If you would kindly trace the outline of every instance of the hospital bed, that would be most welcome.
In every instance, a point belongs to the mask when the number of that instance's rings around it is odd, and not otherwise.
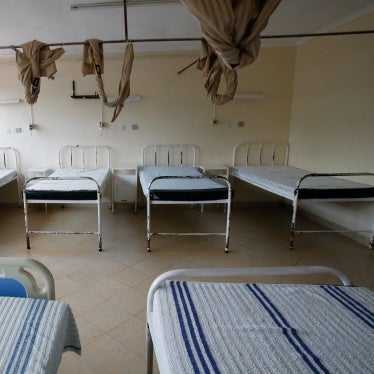
[[[2,187],[13,181],[17,181],[17,190],[18,202],[19,208],[21,205],[20,179],[19,160],[18,150],[12,147],[0,147],[0,187]]]
[[[222,269],[184,269],[172,270],[160,275],[152,284],[147,295],[147,373],[152,373],[154,352],[160,373],[323,373],[370,373],[374,366],[374,292],[362,287],[347,287],[352,284],[345,275],[332,268],[313,266],[298,267]],[[295,276],[317,274],[318,279],[333,281],[336,276],[344,286],[307,284],[245,283],[226,282],[228,277],[234,277],[241,282],[243,277],[247,279],[262,276]],[[222,276],[223,282],[218,281]]]
[[[100,210],[102,197],[107,187],[111,180],[110,163],[110,152],[108,147],[104,146],[84,146],[80,145],[70,146],[63,146],[59,151],[59,168],[47,177],[32,178],[27,181],[23,189],[24,211],[26,236],[27,248],[30,249],[30,234],[92,234],[98,236],[98,243],[99,251],[102,251],[101,214]],[[92,204],[96,205],[97,211],[97,231],[62,231],[29,230],[29,210],[28,208],[30,203],[47,204]]]
[[[195,145],[187,144],[172,144],[170,145],[148,145],[143,148],[142,155],[141,167],[139,171],[139,178],[143,193],[147,201],[147,251],[150,251],[151,241],[151,236],[156,235],[221,235],[225,237],[225,252],[228,252],[229,242],[230,215],[231,207],[231,186],[227,178],[220,176],[208,176],[201,173],[196,166],[196,159],[197,149]],[[160,204],[197,204],[202,206],[208,204],[219,204],[226,204],[226,223],[225,232],[152,232],[151,225],[151,205]]]
[[[374,185],[354,181],[355,178],[372,178],[374,173],[363,172],[353,173],[315,173],[286,165],[288,161],[288,144],[283,142],[249,142],[235,145],[233,152],[232,168],[231,172],[233,176],[245,182],[264,190],[268,191],[291,201],[293,208],[290,229],[289,248],[294,249],[294,238],[296,233],[338,232],[343,233],[369,231],[363,230],[296,230],[296,219],[299,203],[302,200],[348,201],[373,200],[374,196]],[[372,250],[374,246],[374,227],[373,227],[370,240],[369,246]]]

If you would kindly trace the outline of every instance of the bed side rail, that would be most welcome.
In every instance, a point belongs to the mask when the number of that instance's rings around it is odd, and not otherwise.
[[[289,275],[312,274],[323,274],[334,275],[341,281],[344,286],[351,286],[352,284],[351,280],[344,274],[334,268],[323,266],[294,266],[290,267],[262,267],[240,268],[219,268],[197,269],[176,269],[163,273],[154,280],[149,289],[147,299],[147,312],[153,312],[153,301],[154,295],[158,288],[162,286],[167,281],[171,279],[182,278],[221,277],[238,276],[272,275]]]
[[[307,179],[309,179],[315,177],[353,177],[351,178],[358,177],[366,177],[364,176],[370,177],[374,177],[374,173],[366,172],[349,172],[347,173],[309,173],[300,178],[297,183],[295,191],[295,195],[301,187],[302,189],[302,183]]]
[[[265,165],[288,165],[288,160],[289,148],[288,143],[275,141],[261,141],[257,142],[245,142],[236,144],[233,150],[232,166],[247,166],[254,165],[258,166]]]
[[[17,186],[18,205],[20,208],[21,204],[21,178],[19,158],[19,153],[17,149],[13,147],[0,147],[0,168],[3,169],[9,169],[16,170],[17,174],[16,178]]]
[[[159,144],[157,145],[147,145],[143,148],[142,153],[141,166],[189,166],[196,167],[197,146],[192,144]]]
[[[110,168],[111,162],[111,158],[110,151],[109,147],[100,145],[65,145],[59,149],[59,168],[81,168],[85,169],[98,168]]]

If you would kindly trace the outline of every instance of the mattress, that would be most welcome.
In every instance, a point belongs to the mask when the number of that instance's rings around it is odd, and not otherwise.
[[[99,169],[58,169],[47,178],[67,178],[58,180],[41,178],[31,182],[26,186],[25,191],[27,199],[38,200],[97,200],[97,185],[99,186],[101,192],[105,190],[107,184],[110,179],[110,170],[106,168]],[[83,178],[92,178],[90,179],[85,179]]]
[[[323,373],[370,373],[374,366],[374,293],[366,288],[333,286],[266,284],[205,283],[199,282],[169,281],[155,292],[153,313],[148,316],[156,355],[161,373],[219,372],[224,373]]]
[[[227,199],[228,194],[228,190],[227,186],[220,183],[215,180],[207,178],[195,178],[205,176],[194,167],[143,167],[138,174],[144,195],[148,196],[148,186],[154,178],[162,176],[172,177],[170,178],[157,180],[151,185],[150,193],[152,201],[156,199],[174,201],[202,201]],[[173,177],[180,177],[178,178],[172,178]]]
[[[9,169],[0,169],[0,187],[5,185],[9,183],[9,182],[13,180],[17,177],[17,173],[15,170]]]
[[[233,170],[233,175],[242,180],[286,198],[292,200],[294,195],[298,180],[310,172],[300,169],[288,166],[248,166],[246,167],[235,167]],[[370,198],[374,197],[374,186],[368,185],[334,177],[312,177],[303,181],[299,192],[299,198],[304,199],[325,199]]]

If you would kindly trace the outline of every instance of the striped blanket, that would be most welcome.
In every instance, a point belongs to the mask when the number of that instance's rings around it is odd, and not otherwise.
[[[80,341],[74,317],[69,306],[64,302],[25,298],[0,297],[0,372],[4,374],[27,373],[57,373],[62,354],[66,351],[73,351],[80,354]]]
[[[170,281],[156,292],[151,324],[154,347],[161,373],[372,373],[374,366],[374,293],[368,289],[355,287],[302,285],[213,283]]]

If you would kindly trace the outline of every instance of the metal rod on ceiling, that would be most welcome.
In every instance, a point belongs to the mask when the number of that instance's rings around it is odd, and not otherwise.
[[[275,39],[284,38],[307,37],[312,37],[335,36],[351,35],[364,34],[374,34],[374,30],[360,30],[358,31],[336,32],[316,33],[294,34],[272,35],[264,35],[259,37],[262,39]],[[163,42],[173,42],[196,41],[201,41],[203,38],[163,38],[141,39],[129,39],[125,39],[117,40],[110,40],[102,41],[103,44],[107,44],[130,43],[140,43]],[[81,45],[85,44],[85,40],[80,42],[65,42],[47,43],[45,44],[51,47],[60,46],[68,46]],[[0,46],[0,49],[9,49],[22,48],[22,45],[10,45],[6,46]]]
[[[127,9],[127,1],[125,0],[123,0],[124,16],[124,20],[125,36],[126,41],[128,38],[128,26]]]
[[[110,2],[106,2],[86,3],[82,3],[72,4],[70,7],[71,10],[75,10],[91,8],[110,7],[120,6],[124,3],[121,1],[112,1]],[[127,0],[129,6],[130,5],[147,5],[162,4],[175,3],[179,3],[179,0]]]

